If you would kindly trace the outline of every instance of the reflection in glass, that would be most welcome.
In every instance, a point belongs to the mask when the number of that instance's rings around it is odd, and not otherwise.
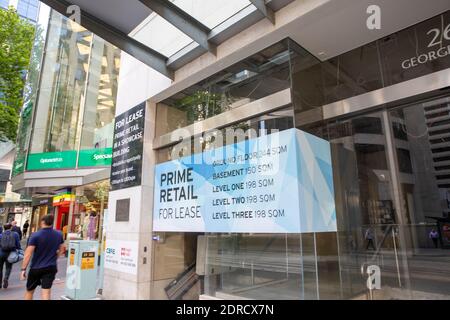
[[[449,164],[450,142],[448,138],[450,134],[450,99],[446,97],[390,111],[390,116],[393,126],[397,123],[402,123],[401,128],[408,139],[395,139],[395,149],[400,171],[405,173],[400,175],[402,209],[408,217],[401,229],[407,236],[405,250],[409,253],[408,260],[410,279],[410,286],[412,297],[418,299],[430,298],[447,299],[450,295],[450,282],[447,275],[450,268],[450,252],[445,249],[450,247],[449,219],[450,205],[450,168]]]
[[[394,196],[388,158],[388,150],[383,115],[379,112],[345,120],[323,123],[303,129],[330,141],[332,150],[338,229],[337,234],[317,234],[317,260],[319,291],[321,298],[367,299],[369,292],[367,288],[367,271],[369,266],[378,266],[381,271],[381,282],[386,291],[378,291],[371,297],[377,299],[389,299],[390,290],[395,290],[403,285],[407,271],[402,263],[403,259],[399,252],[401,241],[395,224],[398,219],[394,204]],[[320,240],[323,236],[327,240]]]
[[[33,153],[72,150],[76,149],[77,128],[80,106],[84,97],[84,93],[88,68],[89,55],[92,38],[92,34],[81,26],[57,13],[53,10],[50,17],[48,36],[43,67],[41,74],[40,91],[35,121],[31,151]]]
[[[117,92],[118,78],[120,59],[120,50],[107,43],[102,39],[94,35],[89,68],[89,78],[84,109],[83,129],[82,133],[80,149],[105,148],[111,148],[114,128],[115,106]]]
[[[231,66],[191,87],[186,89],[163,101],[157,105],[157,134],[160,135],[212,117],[221,113],[241,107],[253,101],[290,87],[289,62],[291,56],[297,54],[288,48],[287,41],[282,41],[236,64]]]

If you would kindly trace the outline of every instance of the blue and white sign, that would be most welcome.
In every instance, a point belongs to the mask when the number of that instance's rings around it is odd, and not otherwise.
[[[155,169],[155,181],[153,231],[176,232],[281,233],[337,232],[330,147],[330,143],[324,140],[297,129],[291,129],[207,151],[157,165]]]

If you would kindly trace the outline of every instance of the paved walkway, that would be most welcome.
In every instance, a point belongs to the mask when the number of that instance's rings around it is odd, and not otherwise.
[[[20,281],[20,271],[21,263],[16,263],[13,267],[11,275],[9,281],[9,287],[6,289],[0,289],[0,300],[23,300],[25,291],[25,281]],[[67,264],[67,258],[63,257],[58,259],[58,272],[52,288],[52,300],[59,300],[64,293],[66,268]],[[35,292],[34,297],[36,300],[40,300],[40,286]]]

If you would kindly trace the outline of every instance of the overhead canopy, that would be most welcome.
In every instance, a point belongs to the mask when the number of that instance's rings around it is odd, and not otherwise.
[[[294,0],[224,0],[127,0],[40,0],[65,16],[71,16],[73,12],[67,9],[73,4],[80,8],[80,24],[84,27],[168,77],[173,79],[173,71],[208,51],[215,55],[216,46],[253,24],[262,19],[267,19],[274,23],[274,12]],[[150,30],[156,30],[151,34],[134,34],[133,30],[142,23],[150,24]]]

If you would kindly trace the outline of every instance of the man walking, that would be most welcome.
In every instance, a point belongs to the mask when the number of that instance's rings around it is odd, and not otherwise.
[[[366,251],[367,249],[368,251],[370,246],[373,250],[376,250],[374,242],[374,237],[372,229],[370,227],[366,230],[365,237],[367,243],[366,247]]]
[[[21,279],[23,280],[27,278],[25,300],[32,300],[35,289],[40,285],[41,287],[41,296],[42,300],[51,300],[51,288],[57,272],[57,258],[64,252],[64,243],[62,233],[52,228],[54,219],[53,215],[45,215],[41,220],[41,229],[30,236],[28,246],[25,253],[21,271]],[[27,277],[26,271],[31,258],[31,266]]]
[[[12,227],[11,229],[12,231],[17,233],[19,236],[19,240],[22,240],[22,232],[20,228],[20,227],[17,226],[17,223],[14,219],[11,223]]]
[[[26,238],[29,226],[29,220],[26,220],[22,228],[23,228],[23,237]]]
[[[4,289],[8,288],[8,284],[9,278],[12,268],[12,264],[7,261],[7,259],[11,251],[17,250],[21,248],[20,246],[19,235],[11,230],[13,225],[7,223],[4,227],[4,232],[0,234],[0,289],[2,284]],[[5,265],[5,273],[3,278],[3,268]]]
[[[438,247],[439,234],[437,230],[433,228],[430,232],[429,234],[429,238],[431,239],[433,243],[435,248],[439,248]]]

